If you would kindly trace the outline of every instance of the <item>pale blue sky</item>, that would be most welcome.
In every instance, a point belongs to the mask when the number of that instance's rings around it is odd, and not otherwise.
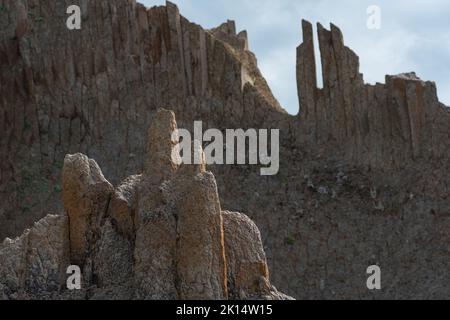
[[[313,23],[320,22],[325,26],[332,22],[341,28],[347,45],[355,51],[360,58],[362,72],[367,83],[384,82],[384,75],[415,71],[421,79],[436,81],[439,99],[450,106],[450,78],[449,74],[450,60],[450,0],[342,0],[338,1],[326,0],[173,0],[179,7],[182,14],[191,21],[208,28],[215,27],[228,19],[235,20],[239,30],[247,29],[249,36],[250,48],[257,56],[259,65],[275,96],[286,110],[292,114],[298,113],[298,103],[295,72],[296,58],[296,48],[302,40],[301,29],[301,19],[306,19]],[[366,10],[371,4],[381,7],[381,30],[369,30],[366,25],[368,17]],[[137,0],[148,6],[165,4],[165,0]]]

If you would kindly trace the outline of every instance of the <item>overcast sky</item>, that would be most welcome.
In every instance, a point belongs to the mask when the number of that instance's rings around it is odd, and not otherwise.
[[[436,81],[439,99],[450,106],[450,78],[449,74],[450,60],[450,1],[446,0],[342,0],[338,1],[326,0],[173,0],[179,7],[182,15],[205,28],[215,27],[228,19],[235,20],[239,31],[244,29],[248,31],[250,48],[257,56],[259,65],[275,96],[286,110],[292,114],[298,113],[298,103],[295,72],[296,58],[296,48],[302,40],[301,29],[301,19],[306,19],[314,24],[319,22],[327,27],[331,21],[342,29],[346,44],[360,56],[361,71],[364,75],[365,81],[369,83],[384,82],[385,75],[414,71],[424,80]],[[370,5],[377,5],[381,10],[381,30],[372,30],[367,27],[368,14],[367,10]],[[164,0],[137,0],[148,6],[165,4]]]

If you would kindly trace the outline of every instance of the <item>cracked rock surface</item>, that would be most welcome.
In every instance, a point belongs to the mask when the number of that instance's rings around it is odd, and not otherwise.
[[[259,231],[254,223],[243,214],[222,211],[214,175],[206,170],[206,165],[196,165],[197,169],[177,170],[179,166],[172,163],[172,132],[177,128],[174,112],[161,109],[155,116],[154,123],[149,130],[148,149],[154,151],[142,175],[130,177],[115,189],[104,177],[96,162],[81,154],[66,156],[62,173],[65,214],[58,216],[49,215],[40,221],[16,240],[6,239],[0,247],[0,288],[3,299],[167,299],[200,300],[248,299],[291,299],[270,286],[268,269]],[[82,289],[70,292],[66,286],[65,272],[69,265],[78,265],[82,271]]]
[[[174,213],[179,202],[170,195],[183,178],[193,184],[193,173],[206,175],[201,167],[185,168],[158,159],[173,146],[169,134],[174,122],[161,123],[161,145],[148,145],[147,132],[160,107],[171,108],[177,116],[178,127],[192,131],[194,121],[203,120],[203,129],[280,129],[280,170],[277,176],[261,177],[255,166],[208,166],[215,178],[221,205],[232,212],[245,212],[258,227],[271,274],[271,283],[292,297],[307,299],[397,299],[448,298],[450,294],[449,256],[450,252],[450,109],[438,100],[437,83],[421,80],[414,72],[387,76],[384,83],[366,84],[359,68],[359,57],[345,44],[344,36],[337,26],[318,26],[316,36],[311,23],[302,21],[303,40],[297,50],[297,81],[300,110],[298,115],[288,115],[276,100],[259,69],[247,37],[257,36],[236,29],[236,23],[229,21],[209,30],[186,19],[173,3],[147,8],[133,0],[81,1],[82,30],[68,31],[66,9],[73,1],[29,0],[0,0],[0,239],[17,237],[47,215],[58,215],[65,210],[61,195],[66,193],[60,178],[66,155],[74,155],[85,174],[92,175],[92,180],[68,193],[84,212],[71,227],[83,231],[70,242],[76,246],[72,256],[84,263],[88,271],[112,267],[125,271],[115,282],[126,283],[130,289],[128,296],[155,293],[153,286],[168,288],[163,292],[172,297],[185,286],[176,279],[142,282],[134,289],[125,263],[96,263],[92,251],[107,257],[113,242],[121,249],[109,256],[131,257],[170,276],[179,267],[170,265],[172,254],[160,254],[160,261],[154,261],[142,250],[136,257],[133,248],[153,244],[165,252],[174,252],[184,243],[168,240],[178,233]],[[374,264],[381,266],[384,290],[375,292],[366,290],[367,267]],[[323,88],[318,87],[314,37],[318,38]],[[253,278],[228,278],[226,286],[254,282]],[[94,159],[113,188],[105,182],[87,158]],[[222,280],[209,276],[210,291],[221,287]],[[7,283],[23,283],[27,275],[21,271],[11,280]],[[14,244],[22,254],[27,242],[23,240]],[[6,255],[8,264],[23,261],[15,256]],[[158,234],[160,238],[146,238],[145,229]],[[251,296],[254,289],[242,289],[242,296]],[[73,177],[69,182],[76,186],[82,177]],[[254,269],[258,260],[242,264]],[[92,215],[98,208],[107,216]],[[112,280],[102,279],[113,288]],[[76,192],[89,192],[84,198]]]

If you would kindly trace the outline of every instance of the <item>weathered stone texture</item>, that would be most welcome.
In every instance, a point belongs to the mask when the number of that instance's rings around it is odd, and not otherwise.
[[[359,72],[359,59],[354,52],[345,46],[341,31],[335,26],[331,24],[331,32],[318,23],[318,37],[321,56],[323,89],[317,87],[312,26],[303,20],[303,42],[299,47],[297,53],[298,59],[297,74],[301,111],[299,117],[299,140],[318,144],[318,149],[325,149],[328,155],[334,153],[349,163],[370,166],[375,168],[400,167],[414,160],[439,159],[449,159],[448,149],[443,150],[443,145],[448,145],[448,125],[438,124],[435,118],[439,115],[449,120],[449,109],[438,102],[435,83],[422,81],[413,73],[386,77],[386,84],[368,85],[364,84],[362,76]]]
[[[227,265],[240,267],[236,274],[244,281],[237,284],[252,295],[236,296],[232,298],[291,299],[271,287],[268,277],[268,269],[265,259],[261,258],[256,269],[246,265],[244,261],[253,261],[255,256],[264,257],[259,230],[249,221],[245,222],[253,228],[250,235],[244,227],[240,229],[233,225],[230,236],[239,239],[249,238],[253,243],[239,243],[239,248],[234,250],[232,241],[225,247],[223,219],[215,177],[211,172],[207,172],[205,163],[186,169],[171,165],[172,147],[175,142],[171,134],[177,126],[173,112],[161,109],[157,114],[149,132],[148,142],[149,158],[142,174],[128,178],[114,191],[112,186],[103,176],[100,169],[94,161],[81,154],[66,156],[63,171],[63,200],[68,216],[48,216],[15,240],[6,239],[0,247],[0,291],[2,299],[145,299],[222,300],[228,298],[228,278]],[[80,265],[82,272],[82,289],[74,292],[67,290],[64,273],[68,265]],[[265,286],[256,286],[245,279],[260,279]],[[264,269],[264,280],[259,277],[259,271]],[[193,152],[204,153],[200,147]],[[240,237],[240,232],[247,232]]]
[[[75,264],[82,266],[86,261],[87,254],[91,250],[90,245],[94,242],[98,235],[102,221],[106,215],[112,193],[114,189],[112,185],[105,179],[99,167],[95,161],[81,154],[66,156],[62,173],[62,181],[63,191],[62,195],[65,208],[69,218],[70,226],[71,261]]]
[[[62,208],[57,205],[47,206],[41,199],[49,199],[48,203],[53,203],[60,187],[46,186],[41,188],[41,194],[33,198],[29,205],[34,216],[26,219],[14,219],[16,211],[23,211],[23,196],[7,190],[26,188],[28,175],[21,168],[29,168],[33,178],[54,179],[66,154],[81,152],[96,160],[114,184],[142,168],[144,157],[145,132],[157,108],[171,106],[179,116],[184,127],[188,127],[202,114],[208,119],[209,125],[225,128],[237,120],[258,118],[261,123],[269,113],[277,114],[266,100],[276,101],[268,92],[263,102],[258,94],[253,97],[252,90],[264,91],[268,88],[258,71],[252,54],[244,50],[233,49],[199,26],[189,22],[180,15],[176,6],[170,3],[166,6],[148,9],[134,1],[82,1],[82,30],[69,31],[65,24],[67,6],[76,3],[43,1],[2,1],[0,48],[1,107],[0,118],[1,149],[0,156],[0,189],[3,198],[0,214],[8,223],[0,225],[0,236],[14,235],[50,210],[56,213]],[[243,89],[242,81],[256,83],[254,88]],[[250,95],[244,112],[242,95]],[[246,57],[245,61],[236,59],[236,55]],[[243,39],[243,34],[231,37]],[[229,119],[228,123],[221,123],[222,119]],[[257,105],[258,116],[253,115]]]
[[[255,224],[247,217],[239,213],[229,212],[222,212],[224,224],[225,242],[228,273],[229,288],[230,292],[237,297],[247,297],[261,290],[260,285],[268,282],[269,273],[259,231]],[[262,288],[268,291],[269,288]]]
[[[384,84],[364,84],[356,54],[345,46],[341,31],[332,24],[329,31],[319,24],[317,29],[324,88],[317,88],[317,82],[312,24],[303,21],[303,42],[297,49],[297,78],[300,106],[299,116],[288,115],[275,99],[257,66],[256,57],[249,50],[246,32],[237,32],[234,22],[229,21],[214,29],[206,30],[182,17],[175,5],[146,8],[132,0],[84,1],[3,0],[0,22],[0,238],[16,236],[46,214],[62,212],[61,191],[72,193],[67,203],[70,220],[81,191],[88,193],[75,219],[80,238],[70,237],[76,260],[84,259],[90,239],[106,238],[89,249],[105,257],[115,242],[121,249],[120,258],[129,257],[128,245],[134,242],[133,258],[142,262],[139,279],[139,296],[143,298],[176,297],[178,292],[169,275],[177,269],[167,252],[175,252],[178,245],[172,237],[177,231],[174,192],[176,176],[195,176],[205,171],[202,166],[178,168],[166,158],[157,163],[153,158],[173,147],[171,135],[165,131],[146,149],[149,123],[160,116],[154,130],[174,130],[172,113],[155,114],[158,108],[172,108],[176,114],[180,128],[192,129],[194,120],[202,120],[205,128],[236,128],[281,129],[280,154],[280,173],[274,177],[262,177],[250,166],[209,167],[215,176],[222,205],[234,211],[247,212],[260,229],[274,285],[298,298],[389,298],[448,297],[449,291],[446,258],[448,254],[449,171],[450,109],[438,101],[435,83],[422,81],[413,74],[387,76]],[[98,201],[89,181],[69,189],[58,183],[65,155],[80,152],[97,161],[112,184],[123,183],[113,191],[104,180],[100,184],[110,195]],[[393,287],[375,295],[361,287],[367,265],[380,261],[387,267]],[[67,6],[79,3],[83,13],[82,30],[70,31],[65,26]],[[167,281],[147,280],[146,267],[168,274]],[[147,245],[162,250],[158,261],[144,251]],[[115,283],[106,292],[91,290],[83,295],[111,296]],[[84,171],[99,171],[86,160],[82,160]],[[158,240],[147,235],[167,230]],[[95,256],[90,255],[86,268],[95,263]],[[126,179],[137,171],[145,174]],[[115,268],[120,270],[125,264],[121,261]]]
[[[178,237],[177,244],[177,273],[180,280],[179,285],[180,299],[199,300],[224,299],[228,297],[223,227],[221,211],[215,178],[212,174],[204,172],[192,177],[191,183],[184,183],[185,190],[177,204],[178,211],[177,228]]]
[[[67,216],[56,216],[50,215],[35,224],[32,228],[25,231],[20,237],[13,240],[8,238],[4,240],[0,247],[0,286],[3,299],[26,299],[30,298],[39,299],[50,299],[55,298],[62,289],[65,284],[65,272],[66,268],[69,264],[69,235],[68,220]]]

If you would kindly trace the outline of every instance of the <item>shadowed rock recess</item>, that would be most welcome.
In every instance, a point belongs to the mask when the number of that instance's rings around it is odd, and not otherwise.
[[[0,247],[0,288],[4,299],[181,299],[186,300],[221,299],[292,299],[278,291],[270,284],[268,269],[259,230],[249,218],[239,213],[222,212],[214,176],[205,170],[205,165],[188,165],[179,168],[172,162],[171,155],[176,142],[172,140],[176,126],[174,113],[160,109],[149,132],[149,141],[147,152],[148,161],[142,175],[128,178],[116,189],[105,179],[97,163],[83,154],[66,155],[62,175],[64,204],[67,215],[47,216],[16,240],[6,239]],[[81,267],[83,271],[82,290],[74,292],[67,290],[65,278],[66,269],[71,263]]]
[[[450,292],[449,256],[450,202],[450,109],[438,101],[435,83],[422,81],[412,72],[386,78],[386,84],[367,85],[360,74],[358,56],[344,45],[342,33],[337,27],[317,27],[324,88],[317,87],[312,25],[303,20],[303,42],[297,49],[297,80],[301,113],[294,117],[286,113],[273,96],[259,70],[255,56],[250,52],[246,32],[238,32],[232,20],[208,31],[184,18],[173,3],[149,9],[133,0],[88,1],[0,0],[0,238],[21,236],[15,240],[6,239],[0,249],[0,294],[5,298],[37,297],[112,298],[213,298],[285,297],[273,290],[267,279],[271,270],[271,282],[288,295],[304,299],[394,299],[449,298]],[[168,155],[174,143],[165,135],[177,126],[171,113],[157,113],[158,108],[169,108],[176,113],[179,128],[192,129],[195,120],[202,120],[204,129],[280,129],[280,172],[277,176],[261,177],[258,166],[209,166],[210,174],[201,166],[174,166]],[[59,290],[65,282],[65,268],[68,263],[81,264],[84,271],[84,291],[73,295]],[[66,28],[66,8],[74,3],[82,8],[82,29],[71,31]],[[382,268],[382,291],[367,291],[367,267],[376,264]],[[232,212],[246,212],[258,227],[244,216]],[[231,211],[222,212],[220,204]]]

